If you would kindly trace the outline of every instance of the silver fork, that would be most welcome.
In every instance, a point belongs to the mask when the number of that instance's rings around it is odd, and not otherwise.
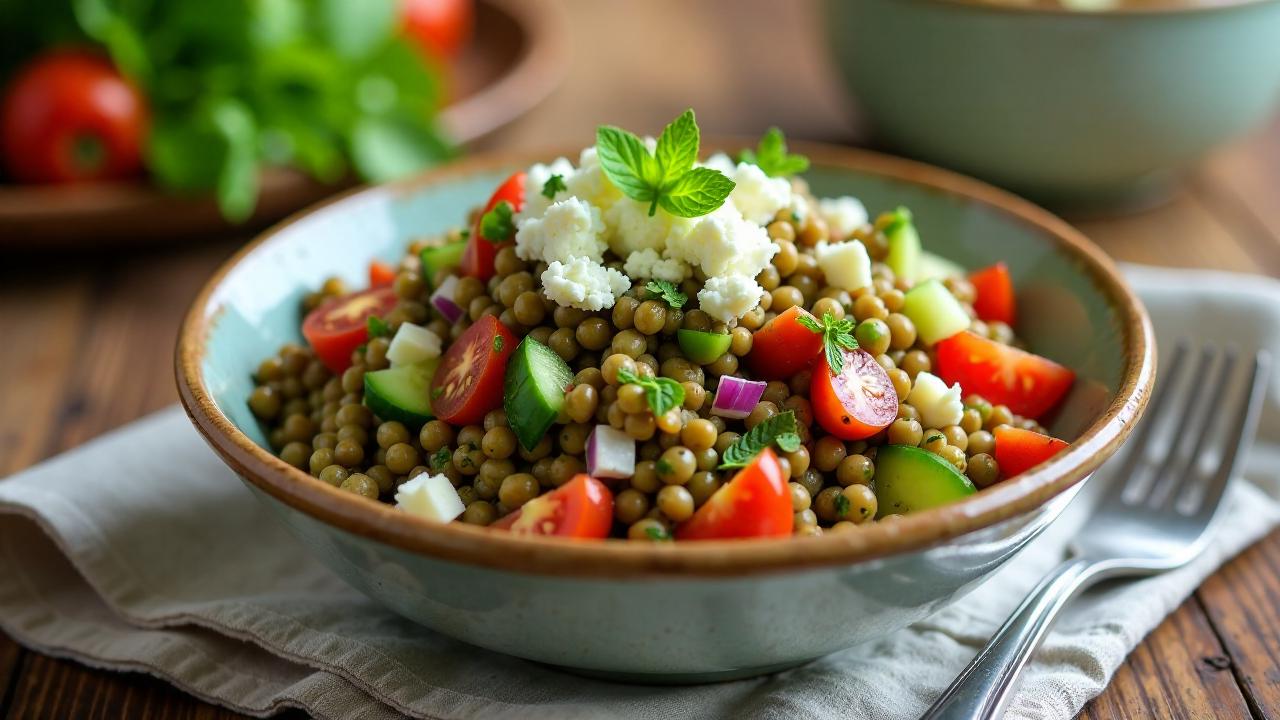
[[[1208,543],[1213,517],[1241,455],[1253,438],[1270,364],[1269,356],[1260,352],[1246,368],[1239,368],[1235,353],[1207,348],[1198,353],[1189,352],[1186,343],[1179,344],[1130,450],[1096,510],[1069,546],[1067,561],[1050,571],[921,720],[974,720],[1000,717],[1016,689],[1022,671],[1067,601],[1085,588],[1108,577],[1150,575],[1180,567],[1195,557]]]

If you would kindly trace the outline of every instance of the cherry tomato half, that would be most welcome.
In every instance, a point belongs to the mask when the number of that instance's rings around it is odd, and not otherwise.
[[[994,456],[1003,477],[1010,477],[1020,474],[1052,457],[1069,445],[1065,441],[1032,431],[1005,425],[995,427],[993,434],[995,441]]]
[[[793,530],[793,513],[787,478],[773,450],[767,447],[753,461],[717,492],[684,523],[677,528],[675,535],[678,540],[697,540],[788,536]]]
[[[401,0],[401,18],[405,34],[432,57],[449,60],[456,57],[471,36],[474,15],[473,0]]]
[[[515,337],[501,322],[491,315],[486,315],[472,325],[452,344],[444,355],[432,381],[432,409],[440,419],[457,426],[479,423],[487,412],[501,407],[503,399],[503,385],[507,361],[517,344]]]
[[[373,288],[326,301],[306,316],[302,328],[303,334],[322,363],[336,374],[340,374],[351,365],[351,355],[356,348],[368,340],[367,319],[370,315],[384,316],[397,306],[398,298],[391,288]]]
[[[973,304],[975,311],[980,319],[987,321],[998,321],[1013,325],[1016,317],[1015,290],[1007,266],[1002,261],[994,265],[972,273],[969,278],[976,291],[976,298]]]
[[[495,208],[501,202],[510,203],[513,212],[518,212],[523,208],[526,176],[524,172],[517,172],[511,176],[498,187],[485,206],[472,229],[460,265],[461,273],[486,281],[495,274],[495,259],[498,251],[514,242],[514,236],[497,242],[481,236],[481,225],[484,215]]]
[[[805,317],[817,322],[813,315],[799,306],[792,306],[778,315],[753,335],[751,350],[747,356],[747,363],[757,378],[773,380],[785,380],[807,367],[812,359],[822,351],[822,335],[811,330],[800,323],[800,318]]]
[[[614,506],[612,493],[603,483],[585,474],[578,474],[567,483],[554,491],[533,499],[495,523],[491,527],[508,530],[515,534],[534,535],[548,535],[588,539],[602,539],[608,536],[612,527]]]
[[[142,170],[141,151],[148,121],[144,97],[105,59],[85,51],[63,50],[42,55],[19,71],[7,88],[0,111],[0,139],[5,167],[16,181],[34,183],[60,183],[125,178]]]
[[[886,372],[869,352],[859,349],[842,351],[844,362],[840,375],[833,375],[824,354],[814,363],[810,389],[810,400],[815,418],[828,433],[845,440],[858,440],[870,437],[889,425],[897,416],[899,405],[895,389]]]
[[[391,265],[387,263],[375,260],[370,263],[369,268],[369,288],[388,287],[392,285],[397,275],[395,268]]]
[[[1037,419],[1055,406],[1071,387],[1075,377],[1073,371],[1046,358],[964,331],[936,344],[937,373],[948,385],[958,382],[966,394],[977,394],[994,404],[1006,404],[1014,413]]]

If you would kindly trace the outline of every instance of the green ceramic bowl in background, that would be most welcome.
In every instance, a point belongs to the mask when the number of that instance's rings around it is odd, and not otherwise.
[[[995,5],[974,0],[828,0],[825,25],[833,55],[856,101],[865,111],[879,140],[900,152],[969,173],[1061,209],[1112,209],[1157,201],[1169,193],[1180,174],[1212,148],[1262,123],[1280,99],[1280,0],[1239,0],[1217,5],[1172,4],[1168,7],[1087,12]]]

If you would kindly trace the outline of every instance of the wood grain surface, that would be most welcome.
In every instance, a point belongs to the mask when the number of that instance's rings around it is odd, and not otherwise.
[[[546,104],[488,144],[503,147],[533,148],[585,141],[601,121],[653,132],[687,105],[695,107],[705,130],[722,133],[755,133],[774,123],[794,136],[831,141],[866,141],[827,61],[813,3],[752,0],[622,2],[571,0],[568,11],[574,60],[565,84]],[[175,401],[170,354],[180,317],[202,281],[244,238],[225,238],[136,254],[76,253],[9,255],[0,264],[0,336],[10,341],[0,347],[0,473],[10,473]],[[1280,718],[1280,531],[1241,554],[1212,577],[1134,651],[1103,694],[1084,708],[1084,718]],[[1280,275],[1280,122],[1219,152],[1194,172],[1173,202],[1140,214],[1076,223],[1120,260],[1187,267],[1208,267]],[[103,672],[28,651],[0,635],[0,718],[238,718],[235,714],[203,703],[145,675]]]

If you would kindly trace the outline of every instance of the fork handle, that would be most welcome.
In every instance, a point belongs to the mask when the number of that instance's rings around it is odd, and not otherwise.
[[[1103,564],[1080,558],[1067,561],[1055,568],[1042,580],[972,661],[925,714],[921,720],[988,720],[1000,717],[1016,689],[1018,680],[1030,657],[1041,643],[1060,611],[1075,594],[1100,578],[1106,568]]]

